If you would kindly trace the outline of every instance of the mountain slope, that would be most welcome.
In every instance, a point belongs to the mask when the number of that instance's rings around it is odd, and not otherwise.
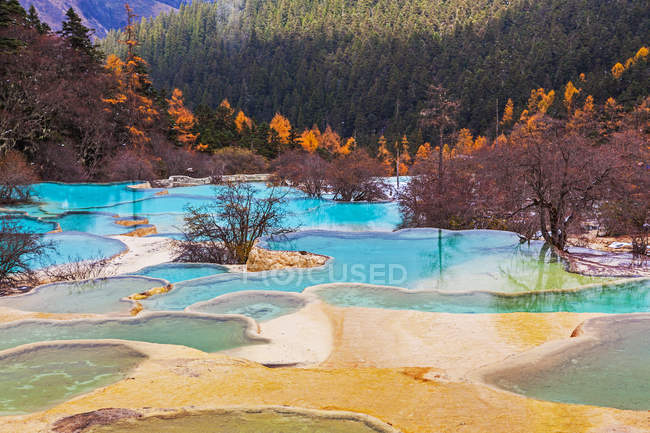
[[[588,80],[580,85],[598,99],[612,94],[629,103],[649,88],[646,70],[635,92],[626,91],[625,80],[614,81],[609,72],[613,64],[634,54],[650,37],[650,10],[644,0],[621,0],[604,2],[600,0],[357,0],[222,0],[214,4],[194,3],[140,24],[137,30],[141,55],[150,62],[156,86],[181,88],[192,103],[216,106],[224,97],[257,118],[270,119],[277,110],[288,116],[299,127],[330,124],[344,134],[373,139],[384,132],[391,140],[404,132],[418,136],[417,119],[429,84],[436,78],[462,103],[460,123],[469,126],[475,133],[494,134],[496,111],[502,111],[508,98],[514,99],[516,111],[520,111],[534,87],[554,88],[560,94],[565,83],[585,73]],[[118,33],[109,33],[103,47],[109,52],[121,52]]]
[[[65,13],[72,6],[82,18],[86,26],[94,29],[97,37],[104,37],[109,30],[121,28],[126,24],[126,15],[124,7],[124,1],[118,0],[19,0],[26,9],[33,3],[42,20],[46,22],[56,30],[60,29]],[[160,13],[169,11],[179,6],[182,0],[130,0],[129,4],[138,16],[147,18],[159,15]]]

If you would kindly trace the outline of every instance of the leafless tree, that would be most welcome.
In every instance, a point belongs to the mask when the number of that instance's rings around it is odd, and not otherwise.
[[[26,160],[18,151],[7,151],[4,156],[0,156],[0,204],[13,204],[21,202],[29,202],[31,194],[31,184],[35,182],[37,178],[33,170],[26,161]]]
[[[444,174],[443,159],[444,139],[445,135],[453,130],[457,123],[457,119],[460,103],[449,96],[446,88],[436,84],[431,84],[427,92],[426,106],[420,111],[420,124],[425,130],[432,127],[439,135],[438,158],[438,172],[441,180],[438,184],[439,191],[442,191],[443,187]]]
[[[278,179],[289,184],[305,193],[309,196],[319,198],[327,191],[328,187],[326,179],[328,169],[330,168],[330,163],[317,154],[308,152],[301,150],[290,150],[282,154],[273,162],[274,174]]]
[[[334,195],[334,200],[345,201],[375,201],[387,199],[386,191],[387,187],[381,179],[384,173],[384,169],[379,161],[369,156],[365,149],[358,148],[346,155],[341,155],[332,161],[326,173],[326,182]]]
[[[43,240],[42,235],[22,232],[18,224],[12,219],[5,218],[0,220],[0,295],[6,294],[11,288],[23,285],[32,285],[37,283],[32,265],[53,249],[53,244]]]
[[[509,206],[509,218],[523,218],[528,212],[534,212],[538,221],[537,228],[546,242],[561,250],[565,249],[568,235],[585,214],[593,210],[595,204],[603,199],[609,192],[620,162],[617,152],[607,146],[599,144],[567,128],[563,122],[539,114],[515,127],[507,145],[494,148],[486,153],[492,160],[492,169],[485,173],[496,177],[495,189],[500,196],[500,203]]]
[[[287,233],[294,230],[284,225],[286,214],[285,206],[287,194],[281,194],[273,189],[262,197],[252,184],[241,183],[239,184],[228,184],[217,193],[214,203],[199,207],[188,207],[184,218],[183,240],[177,244],[177,250],[181,257],[200,261],[246,263],[251,250],[259,238]]]

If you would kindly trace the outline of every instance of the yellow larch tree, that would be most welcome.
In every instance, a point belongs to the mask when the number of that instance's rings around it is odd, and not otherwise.
[[[408,139],[405,134],[402,138],[400,144],[396,143],[396,146],[401,146],[399,154],[399,175],[408,175],[409,168],[412,163],[412,159],[410,155],[409,148],[409,143]]]
[[[341,155],[347,155],[349,154],[356,149],[357,145],[356,141],[354,137],[351,137],[346,140],[345,145],[341,146],[338,153]]]
[[[431,146],[429,142],[425,142],[424,144],[420,145],[416,153],[416,161],[423,161],[428,159],[431,157],[432,151]]]
[[[290,137],[292,128],[289,120],[282,115],[278,113],[276,113],[270,123],[270,128],[276,131],[281,143],[285,145],[289,144]]]
[[[471,153],[474,145],[474,138],[472,134],[469,129],[463,127],[458,133],[458,138],[455,147],[456,152],[463,154],[467,154]]]
[[[223,110],[226,114],[226,115],[231,116],[234,114],[234,110],[231,106],[227,98],[222,100],[218,107],[219,108]]]
[[[502,118],[500,122],[501,126],[506,127],[512,123],[514,116],[514,104],[511,98],[510,97],[507,101]]]
[[[124,123],[124,129],[128,132],[130,144],[136,149],[140,149],[151,142],[148,132],[158,118],[159,114],[151,97],[147,96],[148,90],[153,86],[146,71],[148,66],[145,60],[135,54],[135,48],[138,44],[135,35],[134,19],[135,15],[129,5],[125,5],[128,20],[125,28],[126,40],[120,42],[127,46],[127,53],[125,62],[115,55],[109,55],[106,61],[105,68],[116,77],[117,88],[114,95],[103,100],[113,106],[113,110],[121,112],[118,116]]]
[[[298,141],[303,149],[311,153],[315,152],[318,147],[319,143],[320,132],[316,127],[311,129],[307,129],[299,136]]]
[[[324,149],[334,154],[340,153],[341,141],[340,135],[333,130],[328,124],[324,132],[317,137],[319,142],[318,146],[322,149]]]
[[[181,90],[174,88],[171,99],[166,100],[169,104],[168,113],[172,121],[172,129],[176,136],[178,143],[190,150],[197,141],[198,135],[192,132],[196,124],[196,120],[194,114],[184,105],[183,94]]]
[[[241,133],[243,130],[245,125],[249,130],[252,129],[253,124],[252,119],[246,116],[244,112],[240,110],[237,115],[235,119],[235,124],[238,132]]]
[[[634,58],[637,61],[643,58],[647,58],[650,53],[650,51],[647,47],[643,46],[642,46],[635,55]]]
[[[473,151],[477,151],[487,147],[488,143],[487,137],[483,136],[477,136],[474,142],[473,149]]]
[[[572,81],[569,81],[565,87],[564,96],[564,101],[563,101],[569,115],[572,113],[573,103],[574,105],[575,96],[581,92],[581,89],[576,88]]]
[[[614,77],[615,78],[619,80],[625,70],[625,67],[619,62],[612,67],[611,72]]]
[[[528,103],[528,114],[542,113],[546,113],[553,103],[555,98],[555,90],[550,90],[549,92],[545,92],[544,88],[540,88],[531,90],[531,94]]]
[[[389,175],[395,172],[395,168],[394,164],[395,162],[394,158],[392,154],[388,149],[387,140],[382,134],[378,141],[379,146],[378,149],[377,157],[384,167],[386,175]]]

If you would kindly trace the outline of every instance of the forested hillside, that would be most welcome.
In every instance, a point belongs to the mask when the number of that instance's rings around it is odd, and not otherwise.
[[[213,3],[196,2],[138,25],[136,37],[141,43],[139,52],[150,64],[155,85],[163,88],[181,87],[191,105],[218,105],[223,98],[258,118],[269,121],[276,111],[282,112],[298,127],[329,124],[345,136],[353,135],[372,144],[382,133],[390,139],[406,132],[418,142],[418,118],[429,84],[436,80],[461,102],[459,124],[468,126],[473,132],[494,136],[496,112],[502,112],[508,98],[514,100],[515,114],[521,111],[533,88],[559,89],[570,80],[578,80],[581,73],[586,74],[582,87],[599,102],[612,95],[625,105],[648,93],[650,80],[648,68],[634,69],[616,81],[609,72],[618,59],[630,57],[650,38],[650,9],[645,1],[553,0],[525,1],[457,0],[452,1],[406,0],[224,0]],[[111,32],[103,45],[106,52],[121,52],[120,33]]]

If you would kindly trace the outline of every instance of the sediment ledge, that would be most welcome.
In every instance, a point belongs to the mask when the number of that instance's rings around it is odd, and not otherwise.
[[[264,248],[254,247],[251,251],[246,266],[247,271],[254,272],[292,268],[310,268],[322,266],[329,260],[328,256],[302,251],[278,251],[268,250]]]

